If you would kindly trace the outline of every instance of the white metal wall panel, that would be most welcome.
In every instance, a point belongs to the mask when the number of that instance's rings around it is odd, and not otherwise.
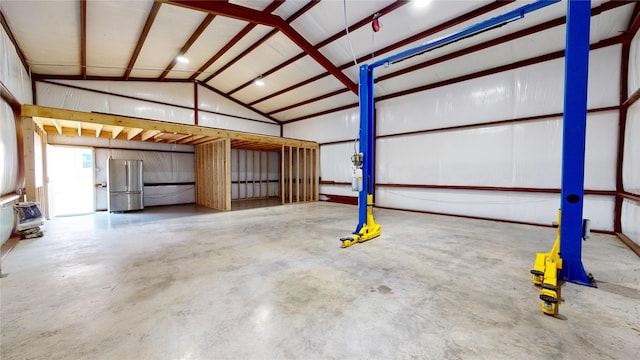
[[[333,92],[334,91],[343,89],[346,87],[333,76],[326,76],[326,77],[295,89],[292,93],[295,93],[296,98],[300,100],[300,102]],[[254,106],[261,111],[267,113],[291,105],[291,93],[285,93],[280,95],[259,103]],[[353,95],[350,97],[353,103],[357,102],[357,95]],[[332,104],[329,108],[339,106]],[[292,110],[298,109],[297,107]]]
[[[173,83],[164,84],[140,82],[128,83],[93,81],[79,81],[69,82],[65,81],[56,84],[37,82],[38,105],[90,112],[98,112],[188,124],[195,124],[194,110],[181,107],[160,104],[114,95],[99,93],[93,90],[163,102],[189,107],[193,107],[193,84]],[[220,113],[216,114],[203,111],[199,112],[199,125],[278,136],[279,136],[279,125],[250,121],[223,115],[227,114],[252,119],[270,121],[264,117],[204,88],[199,86],[198,91],[199,105],[201,109]],[[64,86],[68,85],[85,87],[91,90],[83,90]]]
[[[284,121],[311,114],[319,113],[328,109],[349,105],[356,103],[358,103],[358,96],[350,91],[324,99],[288,110],[285,110],[273,115]]]
[[[164,105],[117,96],[98,93],[91,91],[72,88],[61,85],[40,82],[36,82],[36,90],[38,94],[38,105],[89,112],[99,112],[118,115],[137,117],[147,119],[166,121],[177,123],[190,124],[194,124],[194,114],[193,110],[174,106]]]
[[[359,134],[359,108],[353,108],[308,119],[283,125],[283,135],[284,137],[314,141],[319,143],[335,141],[339,141],[358,138]]]
[[[156,206],[165,205],[188,204],[195,203],[195,185],[168,185],[164,186],[151,187],[145,186],[144,189],[144,206]]]
[[[628,91],[629,95],[633,94],[634,92],[640,88],[640,32],[638,32],[631,41],[628,71]]]
[[[322,180],[326,181],[347,182],[351,182],[352,172],[350,159],[354,151],[354,143],[340,143],[338,144],[334,144],[321,146],[320,153],[320,176]]]
[[[201,86],[198,86],[198,108],[204,110],[252,119],[267,121],[272,121],[267,118],[234,102],[227,99],[220,95]]]
[[[0,27],[0,81],[12,94],[17,100],[24,104],[28,104],[32,103],[32,94],[31,81],[29,75],[23,66],[15,47],[4,30],[4,27]]]
[[[481,217],[544,224],[548,224],[556,220],[557,210],[560,204],[560,194],[482,191],[471,191],[428,189],[410,189],[377,187],[376,192],[376,202],[377,206],[450,214]],[[592,220],[592,229],[603,230],[613,230],[613,216],[614,198],[609,196],[595,196],[589,195],[584,197],[584,217]]]
[[[280,132],[279,125],[241,119],[218,114],[216,114],[205,112],[199,112],[199,126],[211,127],[215,128],[239,131],[248,132],[267,135],[278,136]]]
[[[623,165],[623,187],[626,191],[637,194],[640,194],[640,102],[636,102],[628,109],[626,122]]]
[[[621,229],[623,234],[624,234],[637,244],[640,244],[640,202],[635,201],[626,199],[623,201],[621,215]]]
[[[194,152],[194,145],[175,144],[150,142],[121,140],[108,138],[82,137],[71,137],[63,135],[53,134],[47,134],[47,140],[48,144],[59,145],[82,146],[105,148],[130,149],[135,150],[152,150],[163,151],[186,152]]]
[[[18,156],[18,145],[16,132],[14,115],[10,106],[0,99],[0,157],[2,160],[0,163],[0,195],[12,193],[19,187],[18,181],[19,169],[20,166]]]
[[[14,230],[16,216],[15,211],[12,204],[7,204],[0,207],[0,245],[4,243],[7,239],[9,239]]]
[[[353,197],[358,197],[358,193],[352,190],[351,185],[335,184],[321,184],[319,188],[320,194],[329,195],[333,195]]]
[[[378,134],[385,134],[428,129],[531,116],[559,113],[563,112],[564,74],[564,58],[561,58],[513,70],[445,86],[384,101],[377,102],[378,118]],[[618,105],[619,71],[601,71],[621,61],[620,46],[613,46],[591,52],[589,78],[588,107],[595,108]]]
[[[162,82],[126,81],[106,81],[84,80],[49,80],[58,84],[75,86],[85,89],[98,91],[135,98],[188,107],[193,108],[194,104],[194,83]]]
[[[108,98],[110,110],[110,114],[130,116],[146,119],[166,121],[177,123],[193,125],[195,122],[194,117],[195,115],[193,110],[179,107],[158,104],[109,95]]]
[[[384,183],[478,186],[560,188],[561,167],[562,126],[560,118],[546,120],[509,125],[463,129],[456,131],[438,132],[378,139],[377,144],[377,183]],[[616,148],[610,144],[616,144],[617,128],[617,114],[613,112],[588,115],[585,184],[586,189],[605,190],[615,190],[615,170]]]

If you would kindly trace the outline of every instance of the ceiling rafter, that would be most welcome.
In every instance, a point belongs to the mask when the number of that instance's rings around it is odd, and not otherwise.
[[[253,44],[239,55],[237,56],[212,74],[203,81],[208,82],[218,75],[226,70],[241,59],[246,56],[273,36],[280,31],[277,29],[272,29],[269,33]],[[313,0],[308,3],[302,8],[290,17],[284,21],[290,23],[307,11],[319,3],[319,0]],[[248,82],[249,84],[253,82],[253,79]],[[226,93],[230,95],[232,93]]]
[[[251,23],[247,25],[238,33],[226,44],[212,57],[206,62],[193,74],[189,78],[190,80],[194,80],[203,73],[216,61],[228,51],[243,38],[252,30],[256,27],[256,24]],[[264,12],[272,12],[284,2],[282,0],[273,1],[273,2],[265,8]],[[203,81],[205,83],[209,81],[208,78]]]
[[[157,15],[160,9],[162,3],[158,1],[154,1],[154,3],[149,14],[142,32],[140,36],[137,44],[123,77],[126,80],[128,80],[142,48]]]
[[[80,10],[81,36],[81,57],[80,61],[81,65],[81,76],[86,79],[87,73],[87,4],[86,0],[80,0],[80,6],[81,12]]]
[[[409,1],[403,0],[399,0],[369,16],[362,19],[348,28],[349,32],[354,31],[363,26],[371,22],[372,17],[376,14],[380,14],[380,16],[387,14],[406,4]],[[273,68],[262,73],[262,77],[264,78],[299,60],[307,55],[304,51]],[[324,46],[338,39],[347,33],[344,29],[319,43],[314,46],[319,49]],[[231,95],[245,88],[253,83],[253,79],[231,90],[226,94]],[[297,18],[301,15],[295,15],[286,20],[289,24],[294,21],[293,17]]]
[[[349,27],[349,31],[353,31],[369,23],[371,19],[376,13],[382,15],[387,14],[406,4],[408,1],[404,0],[400,0],[368,16]],[[262,73],[262,77],[264,78],[276,72],[281,70],[308,55],[304,52],[302,52],[297,55],[277,66]],[[338,39],[347,33],[344,29],[328,38],[315,45],[318,49]],[[232,95],[254,83],[252,79],[226,93],[229,95]],[[303,14],[299,11],[298,12],[286,20],[289,24]],[[303,8],[306,13],[307,9]],[[309,2],[305,7],[309,6]]]
[[[375,79],[375,83],[386,80],[431,66],[456,58],[460,57],[514,40],[539,32],[544,31],[562,25],[566,23],[566,17],[563,16],[558,18],[496,38],[435,58],[430,59],[403,69],[390,73],[386,74]],[[267,112],[268,115],[272,115],[301,106],[328,98],[346,92],[344,89],[322,95],[281,108]],[[604,12],[622,6],[626,5],[626,3],[615,1],[617,2],[609,2],[592,9],[592,17]]]
[[[194,0],[162,0],[172,4],[190,8],[214,14],[222,15],[257,24],[273,27],[279,30],[305,52],[354,93],[358,91],[356,84],[353,82],[329,60],[279,16],[224,2],[213,1],[205,2]]]
[[[474,18],[480,16],[516,1],[514,0],[501,1],[497,0],[492,3],[486,5],[453,19],[414,35],[402,41],[390,45],[375,52],[379,55],[395,50],[406,45],[437,33]],[[253,101],[247,105],[251,106],[293,90],[330,75],[329,71],[293,85],[286,88]],[[337,68],[341,71],[353,65],[353,61],[350,61]],[[357,59],[358,63],[371,59],[371,53]]]
[[[211,23],[216,16],[212,14],[208,14],[181,49],[162,73],[159,78],[159,80],[164,80],[177,63],[178,62],[177,57],[185,54]]]

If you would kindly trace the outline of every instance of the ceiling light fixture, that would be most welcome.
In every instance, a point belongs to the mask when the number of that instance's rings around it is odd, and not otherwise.
[[[413,3],[415,7],[420,8],[427,6],[431,1],[432,0],[413,0]]]
[[[182,55],[180,55],[176,57],[177,62],[185,64],[189,63],[189,59]]]
[[[258,86],[264,86],[265,83],[264,82],[262,79],[262,75],[260,75],[255,81],[254,83]]]

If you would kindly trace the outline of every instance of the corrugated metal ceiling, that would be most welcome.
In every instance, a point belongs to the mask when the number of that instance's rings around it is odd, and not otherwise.
[[[353,86],[358,80],[352,54],[361,62],[382,57],[457,30],[533,1],[462,0],[458,1],[432,0],[420,9],[408,1],[377,0],[369,1],[338,0],[286,1],[239,0],[225,1],[153,0],[122,1],[106,0],[79,0],[34,1],[2,0],[0,11],[23,53],[35,78],[94,79],[143,79],[153,81],[199,81],[244,104],[248,108],[279,122],[294,120],[330,109],[357,102]],[[479,71],[564,49],[564,2],[528,15],[525,19],[377,71],[377,77],[385,76],[377,83],[376,95],[389,95],[453,77]],[[614,39],[626,32],[637,12],[635,1],[592,1],[592,43]],[[522,30],[522,37],[488,47],[496,39],[508,36]],[[374,33],[370,24],[376,13],[381,13],[382,30]],[[473,46],[480,50],[449,59],[450,55]],[[266,85],[260,88],[252,82],[261,75]],[[447,60],[425,67],[418,65],[435,59]],[[176,56],[183,54],[190,63],[176,62]],[[413,70],[396,77],[395,72],[403,69]],[[350,31],[349,37],[345,36],[345,19]]]

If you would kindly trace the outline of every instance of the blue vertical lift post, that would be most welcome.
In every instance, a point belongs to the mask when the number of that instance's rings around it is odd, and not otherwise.
[[[567,5],[567,21],[565,63],[565,77],[562,160],[561,207],[558,214],[558,229],[555,243],[549,253],[538,253],[532,271],[532,283],[541,286],[541,308],[544,314],[553,315],[558,314],[558,305],[561,300],[560,294],[561,282],[566,281],[588,286],[594,286],[593,278],[586,273],[581,260],[582,250],[582,240],[589,237],[589,221],[583,219],[584,177],[586,130],[588,72],[590,19],[591,15],[591,1],[570,0]]]
[[[563,213],[562,237],[568,239],[562,246],[562,252],[570,255],[564,262],[562,275],[566,280],[587,285],[590,284],[581,263],[581,242],[583,231],[582,211],[584,168],[584,141],[586,122],[586,84],[589,46],[588,37],[590,14],[590,0],[570,0],[568,6],[567,45],[567,68],[565,80],[565,111],[563,153],[562,206],[568,214]],[[359,72],[360,124],[359,143],[359,152],[352,157],[354,172],[353,188],[359,191],[358,204],[358,224],[354,232],[349,236],[341,238],[343,248],[375,238],[381,234],[381,225],[375,222],[373,213],[375,186],[373,157],[375,144],[374,121],[374,69],[381,66],[388,66],[452,43],[507,24],[523,18],[526,14],[556,3],[561,0],[539,0],[496,17],[489,19],[450,35],[437,39],[369,64],[360,65]],[[585,54],[584,37],[586,31],[586,59]],[[574,89],[578,82],[585,83]],[[566,91],[569,87],[573,91]]]

